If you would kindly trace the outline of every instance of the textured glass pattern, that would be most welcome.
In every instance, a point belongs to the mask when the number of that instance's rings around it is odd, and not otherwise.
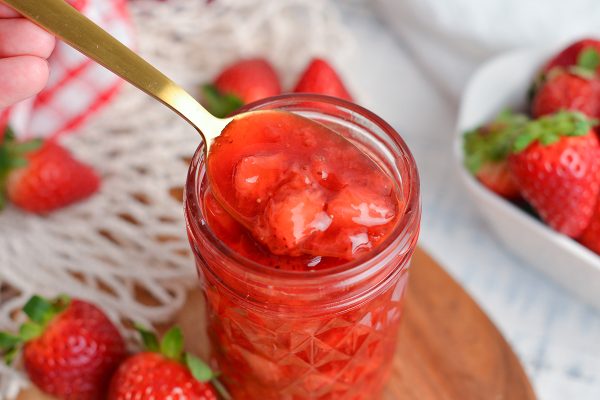
[[[315,399],[372,400],[378,397],[387,378],[394,352],[397,333],[402,310],[402,302],[407,276],[405,272],[390,288],[352,310],[324,317],[306,318],[296,315],[275,314],[251,310],[240,303],[236,303],[217,285],[207,282],[206,293],[208,304],[209,333],[211,337],[214,356],[233,395],[236,400],[296,400]]]

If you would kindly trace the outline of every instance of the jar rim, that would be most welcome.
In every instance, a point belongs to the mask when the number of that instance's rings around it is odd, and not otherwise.
[[[399,149],[401,159],[406,171],[407,193],[404,213],[397,223],[390,235],[372,251],[368,253],[363,257],[329,268],[318,270],[302,271],[274,269],[243,256],[236,252],[219,239],[212,231],[206,223],[200,223],[202,201],[199,195],[200,181],[199,166],[204,157],[204,143],[200,143],[191,161],[184,190],[184,199],[187,224],[191,234],[196,235],[200,234],[207,238],[220,254],[244,266],[245,272],[253,272],[259,275],[271,278],[296,279],[304,281],[327,277],[338,279],[348,278],[362,272],[361,265],[369,266],[374,262],[378,263],[387,257],[386,250],[394,248],[393,244],[407,236],[414,235],[414,240],[410,240],[406,247],[414,247],[418,233],[418,226],[420,219],[420,185],[416,163],[406,143],[394,128],[377,115],[361,106],[345,100],[329,96],[315,94],[295,93],[269,97],[246,105],[235,113],[238,114],[261,109],[268,106],[291,101],[311,103],[324,103],[352,111],[360,115],[373,123],[389,137]],[[414,231],[406,229],[412,226],[416,226]],[[409,255],[413,252],[408,250]]]

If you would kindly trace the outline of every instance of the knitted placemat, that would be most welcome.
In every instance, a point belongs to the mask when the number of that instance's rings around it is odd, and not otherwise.
[[[76,134],[65,138],[64,143],[80,158],[91,164],[103,175],[101,192],[89,200],[45,217],[29,215],[10,207],[0,214],[0,330],[15,329],[20,322],[13,317],[33,293],[51,296],[63,293],[90,300],[100,305],[116,320],[132,319],[148,324],[168,321],[184,302],[188,289],[197,283],[194,263],[189,250],[180,198],[189,160],[200,140],[199,135],[172,112],[127,84],[113,104]],[[324,55],[340,66],[353,46],[350,34],[343,26],[339,12],[333,4],[325,0],[284,0],[272,1],[250,0],[217,0],[212,2],[183,0],[134,0],[129,3],[137,31],[139,52],[152,63],[191,92],[196,94],[198,85],[209,80],[226,64],[240,57],[258,55],[267,57],[279,69],[285,88],[289,86],[312,56]],[[13,398],[25,381],[19,373],[0,364],[0,399]],[[145,293],[144,298],[153,301],[140,301],[139,293]]]

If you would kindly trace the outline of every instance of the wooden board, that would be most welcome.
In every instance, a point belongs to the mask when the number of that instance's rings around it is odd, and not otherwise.
[[[460,286],[432,259],[423,251],[418,249],[415,255],[408,287],[404,319],[399,334],[399,342],[391,379],[382,400],[476,400],[483,399],[531,400],[536,398],[520,363],[506,341],[484,313]],[[197,292],[192,292],[186,305],[177,319],[188,338],[197,338],[191,350],[205,356],[207,349],[202,345],[207,342],[205,333],[198,322],[203,309],[202,296]],[[20,396],[19,400],[44,400],[49,398],[40,395],[37,391],[32,390]]]

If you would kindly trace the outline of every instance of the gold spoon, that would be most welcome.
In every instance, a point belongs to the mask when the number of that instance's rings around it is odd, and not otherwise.
[[[158,70],[63,0],[0,0],[12,7],[26,17],[42,27],[82,53],[97,62],[135,86],[166,105],[186,120],[200,133],[205,143],[205,151],[207,152],[213,141],[234,118],[227,118],[223,119],[213,116],[188,93]],[[253,113],[246,113],[235,117],[246,116]]]

